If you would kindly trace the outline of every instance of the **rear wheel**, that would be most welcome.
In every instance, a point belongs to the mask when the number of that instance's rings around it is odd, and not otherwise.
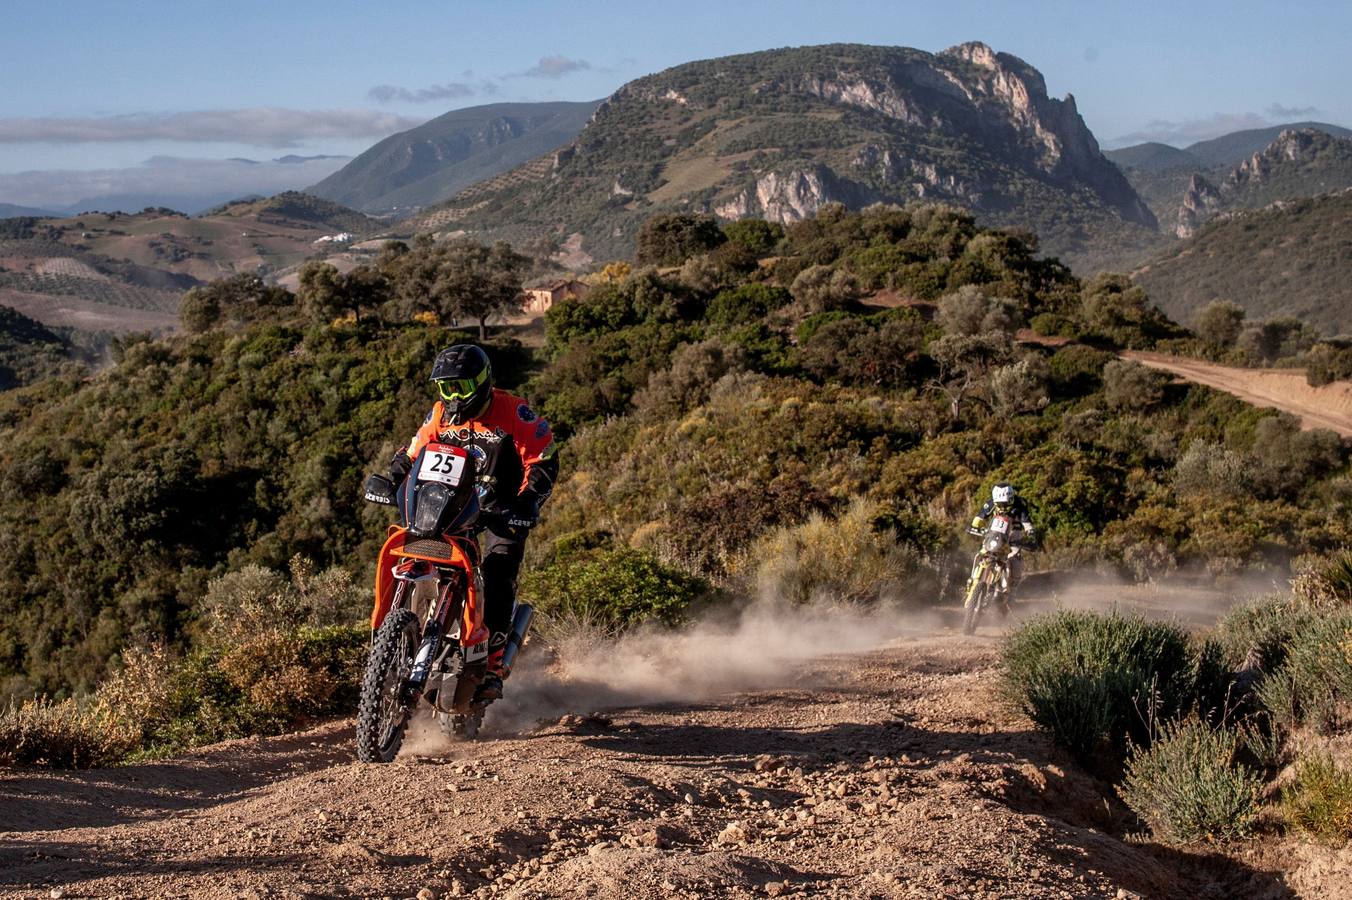
[[[411,704],[405,694],[406,682],[412,669],[419,642],[420,633],[416,617],[408,609],[396,609],[387,615],[376,635],[363,679],[357,722],[357,756],[364,762],[388,763],[394,759],[401,745],[408,722]]]
[[[473,740],[477,737],[483,716],[482,710],[477,710],[473,713],[464,715],[458,714],[443,714],[438,716],[438,722],[443,733],[454,740],[467,741]]]

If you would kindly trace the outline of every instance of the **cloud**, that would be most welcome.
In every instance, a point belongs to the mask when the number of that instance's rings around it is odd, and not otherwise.
[[[400,102],[405,103],[421,103],[460,99],[481,95],[496,95],[500,90],[497,84],[485,79],[476,80],[471,69],[460,74],[458,80],[414,89],[388,84],[377,85],[368,92],[369,99],[382,103]]]
[[[322,139],[378,138],[416,126],[424,120],[373,110],[296,110],[266,107],[244,109],[188,111],[165,113],[136,113],[103,117],[73,118],[0,118],[0,143],[82,143],[160,141],[243,144],[273,148],[286,148]]]
[[[1322,110],[1312,106],[1299,107],[1285,106],[1279,103],[1273,103],[1267,107],[1266,112],[1271,118],[1281,120],[1294,120],[1319,115]]]
[[[1273,102],[1261,113],[1216,113],[1208,117],[1180,120],[1153,120],[1141,129],[1115,138],[1106,144],[1112,147],[1120,147],[1145,142],[1157,142],[1179,146],[1183,146],[1242,130],[1263,128],[1317,115],[1321,110],[1312,106],[1288,106]]]
[[[39,208],[62,209],[78,203],[84,208],[100,208],[100,197],[116,197],[125,206],[128,196],[135,196],[139,205],[164,205],[191,213],[224,200],[255,194],[268,195],[313,184],[345,165],[347,157],[286,158],[268,161],[191,159],[157,156],[135,167],[97,170],[42,170],[0,175],[0,200]]]
[[[584,60],[568,58],[560,54],[542,57],[535,66],[520,73],[520,77],[559,79],[573,72],[592,69],[591,64]]]

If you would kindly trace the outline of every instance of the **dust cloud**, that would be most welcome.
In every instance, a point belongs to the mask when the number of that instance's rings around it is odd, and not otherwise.
[[[727,693],[799,685],[812,669],[807,663],[822,656],[871,650],[908,634],[932,634],[943,629],[938,611],[882,605],[870,607],[824,602],[801,605],[761,600],[734,610],[716,610],[680,630],[638,629],[615,639],[582,628],[555,640],[550,664],[538,638],[525,653],[507,684],[506,696],[487,710],[483,736],[518,733],[565,714],[587,715],[597,710],[675,702],[696,702]],[[402,755],[443,752],[452,745],[425,716],[411,724]]]

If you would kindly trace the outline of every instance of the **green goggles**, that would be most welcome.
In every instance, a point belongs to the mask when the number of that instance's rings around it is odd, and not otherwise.
[[[469,399],[483,383],[485,376],[481,374],[478,378],[442,379],[435,382],[440,397],[446,401],[461,401]]]

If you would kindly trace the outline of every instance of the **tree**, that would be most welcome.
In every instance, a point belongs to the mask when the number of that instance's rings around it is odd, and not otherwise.
[[[784,237],[784,229],[782,225],[761,219],[749,218],[728,223],[722,227],[723,232],[729,242],[739,244],[758,257],[769,256]]]
[[[192,288],[183,295],[179,308],[179,318],[188,333],[199,334],[209,330],[220,322],[222,310],[219,300],[214,292],[203,288]]]
[[[795,278],[790,288],[791,295],[809,312],[814,313],[848,309],[861,295],[861,286],[853,274],[842,269],[834,269],[825,265],[815,265],[801,271]]]
[[[641,225],[636,238],[636,264],[641,265],[678,266],[691,256],[710,251],[727,240],[712,216],[674,213],[651,217]]]
[[[1107,363],[1103,370],[1104,394],[1105,400],[1110,407],[1118,410],[1143,411],[1161,400],[1166,375],[1135,362],[1117,359]]]
[[[519,312],[523,305],[522,278],[529,263],[529,258],[515,252],[506,242],[498,242],[489,247],[467,238],[440,243],[418,242],[416,247],[396,260],[392,267],[397,291],[413,309],[434,312],[442,321],[466,318],[478,320],[480,341],[487,338],[487,318]]]
[[[1009,337],[996,331],[973,335],[947,335],[933,342],[928,349],[938,369],[938,376],[931,383],[949,399],[952,422],[956,424],[960,418],[962,404],[984,388],[986,379],[992,369],[1005,363],[1010,357],[1012,349]]]
[[[1233,346],[1243,330],[1246,313],[1244,309],[1233,302],[1225,301],[1214,301],[1200,311],[1195,320],[1195,329],[1199,337],[1208,344],[1220,349],[1225,349]]]
[[[299,298],[310,313],[319,318],[337,318],[351,312],[360,326],[362,307],[374,308],[387,298],[389,288],[386,278],[378,268],[363,265],[344,275],[328,263],[312,261],[305,264],[299,272]]]
[[[987,296],[981,288],[975,285],[965,285],[957,290],[942,297],[938,305],[937,321],[947,333],[970,335],[994,331],[1013,335],[1018,328],[1019,318],[1017,306],[1013,301]]]

